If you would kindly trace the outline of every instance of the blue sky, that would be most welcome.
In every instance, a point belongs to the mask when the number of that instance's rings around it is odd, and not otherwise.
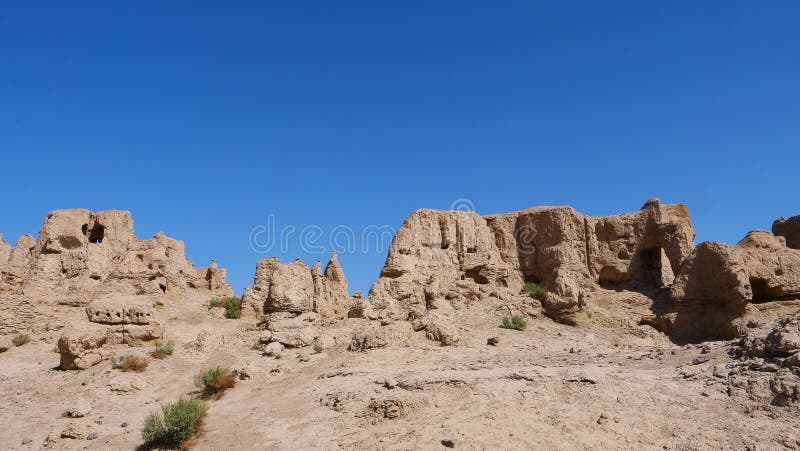
[[[347,225],[358,235],[369,225],[397,227],[415,208],[448,208],[456,199],[466,198],[484,215],[540,205],[569,205],[592,215],[636,210],[650,197],[689,204],[699,241],[735,242],[752,228],[768,228],[776,217],[800,214],[800,27],[800,3],[787,1],[605,2],[416,2],[19,2],[4,5],[0,20],[0,192],[4,193],[0,229],[9,242],[21,234],[37,232],[47,211],[64,208],[131,209],[139,238],[161,231],[187,242],[187,255],[200,266],[217,257],[238,292],[251,283],[256,261],[269,255],[327,261],[331,243],[322,238],[322,255],[302,247],[296,235],[267,255],[250,247],[250,232],[274,216],[276,228],[316,226],[328,238],[336,226]],[[386,256],[372,247],[369,251],[339,256],[353,290],[369,290]]]

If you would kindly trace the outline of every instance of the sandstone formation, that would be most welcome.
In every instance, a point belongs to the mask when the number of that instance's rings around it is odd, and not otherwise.
[[[677,301],[703,301],[742,309],[749,302],[763,302],[793,295],[800,295],[800,251],[788,248],[783,237],[777,237],[762,229],[751,232],[735,246],[710,242],[699,245],[692,253],[685,263],[672,288],[672,296]]]
[[[299,314],[309,312],[318,312],[324,322],[329,322],[342,319],[346,316],[352,300],[348,293],[348,284],[343,271],[339,264],[337,255],[334,251],[323,274],[318,261],[311,269],[299,259],[283,265],[278,257],[274,257],[262,260],[257,263],[253,286],[245,289],[242,304],[258,315],[280,313]]]
[[[691,327],[700,335],[723,337],[745,334],[745,319],[750,315],[758,316],[758,312],[750,305],[774,301],[800,295],[800,250],[788,248],[784,237],[775,235],[763,230],[752,231],[735,246],[714,242],[705,242],[696,247],[682,265],[671,289],[671,298],[680,307],[672,319],[662,329],[672,333],[676,326],[686,328],[678,324],[681,315],[696,317],[699,321]]]
[[[0,292],[23,294],[30,299],[52,300],[73,305],[83,304],[101,295],[110,293],[131,294],[155,294],[182,295],[188,292],[206,293],[211,296],[232,296],[232,288],[225,283],[225,270],[217,269],[215,261],[209,268],[197,268],[185,258],[183,242],[166,237],[160,232],[147,241],[135,238],[131,213],[124,211],[91,212],[84,209],[54,211],[48,214],[36,240],[29,236],[20,237],[13,249],[0,238]]]
[[[323,273],[319,261],[311,269],[299,259],[283,265],[279,258],[273,257],[257,262],[254,286],[246,288],[242,299],[243,311],[251,312],[260,318],[263,314],[264,325],[273,333],[272,339],[290,347],[299,347],[311,345],[319,335],[319,326],[344,319],[354,302],[348,293],[347,280],[334,252]]]
[[[372,304],[397,303],[409,311],[411,317],[423,315],[428,305],[438,299],[473,301],[500,292],[519,293],[526,282],[541,284],[551,291],[542,302],[546,312],[556,318],[582,307],[588,292],[601,285],[645,289],[662,287],[671,283],[672,275],[692,250],[695,235],[686,206],[682,204],[665,205],[654,199],[647,202],[640,211],[620,215],[597,217],[582,214],[569,207],[537,207],[518,212],[482,217],[474,212],[419,210],[408,217],[395,236],[380,278],[371,289],[369,299]]]
[[[37,239],[22,237],[14,248],[0,239],[0,395],[9,402],[0,411],[0,442],[16,448],[145,449],[140,428],[161,404],[197,394],[195,375],[213,366],[236,369],[240,380],[226,400],[209,400],[208,427],[193,443],[204,449],[252,448],[257,443],[277,449],[375,448],[375,437],[389,437],[398,448],[537,449],[676,449],[793,448],[800,442],[798,409],[800,400],[800,250],[788,246],[791,218],[770,232],[753,231],[737,244],[705,243],[693,248],[694,234],[686,207],[648,201],[640,211],[612,216],[587,216],[567,207],[543,207],[484,217],[472,212],[421,210],[410,215],[395,237],[381,275],[366,298],[352,296],[336,253],[325,266],[271,258],[258,262],[253,284],[242,296],[243,318],[211,307],[210,299],[233,296],[216,264],[197,270],[183,256],[183,244],[162,236],[137,241],[127,213],[54,212]],[[107,361],[115,355],[153,356],[143,373],[126,372]],[[518,327],[504,327],[507,318],[524,318]],[[63,370],[90,370],[74,375],[52,370],[57,362]],[[237,428],[215,427],[236,417]],[[293,425],[295,433],[264,425]],[[156,361],[156,346],[170,348]],[[23,333],[31,342],[19,345]]]
[[[153,299],[149,296],[131,296],[107,295],[87,305],[85,311],[89,324],[75,325],[61,335],[57,345],[61,358],[60,367],[65,370],[84,369],[99,363],[112,355],[110,348],[115,345],[141,346],[147,342],[163,338],[165,328],[156,319]]]
[[[784,237],[786,240],[786,244],[789,248],[800,249],[800,216],[794,216],[787,219],[782,217],[775,221],[772,226],[772,231],[774,235]]]

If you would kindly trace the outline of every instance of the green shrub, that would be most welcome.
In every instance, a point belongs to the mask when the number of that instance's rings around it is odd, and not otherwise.
[[[586,310],[585,312],[588,318],[591,319],[592,319],[593,315],[593,312],[589,310]]]
[[[527,325],[526,320],[522,316],[516,315],[509,316],[503,317],[502,322],[502,327],[508,329],[522,330],[526,329]]]
[[[198,432],[208,412],[208,406],[205,401],[194,398],[180,398],[177,402],[163,405],[160,412],[150,414],[145,420],[142,432],[142,436],[147,445],[153,446],[174,447],[193,438]]]
[[[222,307],[223,305],[223,301],[218,299],[212,299],[209,303],[209,308]]]
[[[315,343],[313,347],[313,350],[314,354],[318,354],[322,352],[323,350],[323,348],[321,344],[317,343]]]
[[[30,336],[26,334],[18,334],[12,338],[12,344],[17,347],[21,346],[27,343],[31,340]]]
[[[225,317],[229,319],[237,319],[241,317],[241,302],[234,298],[229,298],[224,301],[225,313]]]
[[[546,299],[549,291],[546,287],[535,283],[525,283],[523,288],[523,292],[528,293],[531,297],[542,301]]]
[[[152,358],[161,359],[173,354],[174,350],[174,344],[172,340],[166,342],[158,341],[156,342],[154,351],[151,354]]]
[[[199,374],[195,377],[195,385],[202,390],[202,394],[204,398],[213,397],[217,398],[221,397],[224,391],[235,386],[237,379],[237,374],[232,371],[228,368],[224,368],[220,366],[214,366],[214,367],[202,369]]]

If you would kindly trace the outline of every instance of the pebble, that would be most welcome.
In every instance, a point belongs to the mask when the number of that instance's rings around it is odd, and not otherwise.
[[[120,427],[125,428],[129,427],[128,426],[128,423],[127,422],[123,422],[120,426]]]
[[[711,356],[707,354],[703,354],[694,358],[692,361],[692,364],[695,365],[701,364],[707,362],[711,360]]]
[[[92,432],[94,433],[90,433],[87,437],[87,440],[94,440],[98,438],[99,436],[100,435],[96,432]]]
[[[441,439],[441,444],[445,447],[450,448],[454,448],[456,443],[455,440],[451,439],[443,439],[442,441]]]

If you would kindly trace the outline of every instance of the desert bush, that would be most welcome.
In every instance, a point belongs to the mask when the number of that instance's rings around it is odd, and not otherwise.
[[[137,372],[141,372],[145,370],[149,364],[150,360],[146,357],[137,355],[124,355],[118,359],[116,356],[112,357],[111,364],[112,362],[112,368],[125,372],[132,371]]]
[[[174,350],[174,344],[172,340],[170,340],[165,342],[161,341],[156,342],[154,351],[151,354],[152,358],[161,359],[173,354]]]
[[[322,352],[323,350],[323,348],[321,344],[317,343],[315,343],[313,347],[313,350],[314,354],[318,354]]]
[[[235,386],[237,379],[237,375],[228,368],[224,368],[220,366],[214,366],[214,367],[202,369],[199,374],[195,377],[195,385],[202,390],[202,396],[205,398],[213,397],[217,399],[223,395],[224,391]]]
[[[527,326],[527,322],[522,316],[516,315],[509,316],[503,317],[502,322],[502,327],[507,329],[524,330]]]
[[[237,319],[241,317],[241,302],[234,298],[229,298],[224,301],[225,313],[225,317],[229,319]]]
[[[25,334],[18,334],[12,338],[12,344],[17,347],[21,346],[27,343],[31,340],[29,335]]]
[[[151,447],[175,447],[191,439],[198,433],[208,411],[208,406],[205,401],[194,398],[181,398],[176,402],[163,405],[160,412],[153,413],[146,417],[142,431],[142,436],[147,445]]]
[[[209,309],[217,307],[225,308],[225,317],[231,319],[237,319],[241,317],[241,302],[239,299],[230,297],[232,298],[218,299],[212,299],[209,304]]]
[[[546,299],[549,291],[546,287],[535,283],[525,283],[523,288],[523,292],[527,293],[533,298],[537,299],[541,301]]]

